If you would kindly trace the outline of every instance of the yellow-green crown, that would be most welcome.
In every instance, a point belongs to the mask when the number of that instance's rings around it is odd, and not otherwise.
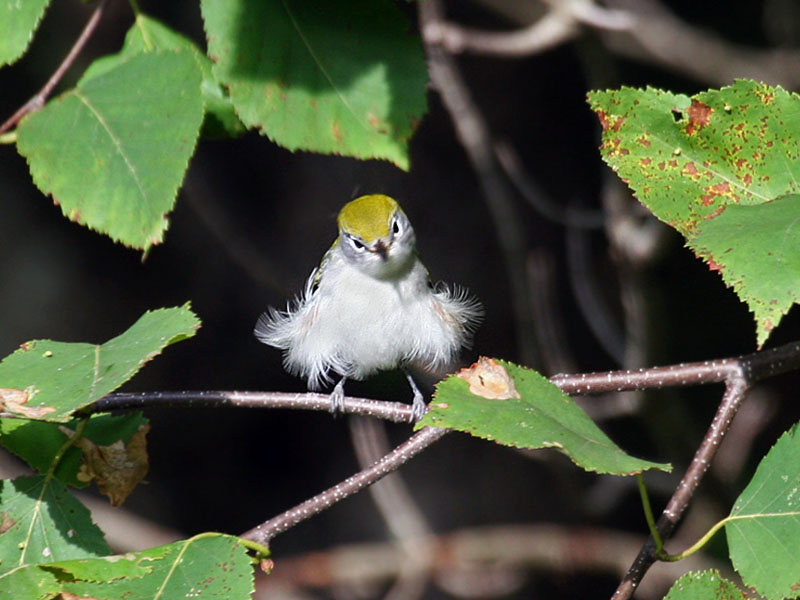
[[[373,194],[359,197],[349,202],[340,210],[337,221],[340,231],[359,237],[368,244],[379,238],[388,236],[392,218],[397,211],[401,210],[398,203],[390,197],[382,194]]]

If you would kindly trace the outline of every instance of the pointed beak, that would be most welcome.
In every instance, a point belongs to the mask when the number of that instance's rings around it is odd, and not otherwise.
[[[385,263],[388,257],[387,255],[388,247],[383,239],[378,239],[375,243],[372,249],[372,251],[378,254]]]

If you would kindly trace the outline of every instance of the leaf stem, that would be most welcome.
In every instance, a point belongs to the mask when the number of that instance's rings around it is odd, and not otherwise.
[[[257,556],[255,557],[257,561],[258,560],[269,557],[271,553],[269,547],[265,545],[260,544],[252,540],[243,537],[239,537],[238,540],[240,544],[246,548],[255,552]]]
[[[727,517],[719,521],[711,528],[694,544],[682,552],[674,555],[671,555],[662,550],[657,556],[659,560],[667,562],[675,562],[688,557],[695,553],[708,543],[709,540],[725,525],[731,520],[731,517]]]
[[[67,451],[81,438],[89,420],[89,416],[80,420],[73,434],[67,436],[67,440],[65,442],[54,455],[47,472],[46,471],[45,480],[46,482],[50,481],[54,476],[55,471],[58,465]]]
[[[99,4],[92,13],[78,38],[62,62],[41,89],[0,126],[0,134],[4,133],[16,125],[28,113],[37,111],[43,107],[47,99],[77,58],[94,32],[99,22],[105,7],[107,0],[100,0]]]
[[[643,475],[640,473],[636,473],[637,482],[644,511],[647,524],[656,546],[656,550],[657,554],[664,553],[664,545],[655,521],[651,505],[645,484]]]

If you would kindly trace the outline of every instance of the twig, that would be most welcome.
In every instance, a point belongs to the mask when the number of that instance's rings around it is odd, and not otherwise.
[[[141,409],[160,406],[179,407],[227,407],[260,408],[331,411],[330,395],[317,393],[248,392],[236,391],[178,391],[170,392],[116,393],[107,395],[86,408],[83,412],[89,414],[118,410]],[[375,417],[398,423],[409,423],[411,416],[411,406],[403,403],[351,397],[345,397],[342,413],[347,414],[356,414],[369,417]]]
[[[397,469],[446,434],[448,430],[430,427],[422,429],[381,459],[369,467],[289,510],[242,534],[241,537],[266,545],[278,534],[319,513],[336,503],[356,493]]]
[[[100,0],[99,4],[92,13],[78,38],[60,65],[40,90],[0,126],[0,134],[4,133],[17,124],[22,117],[43,107],[47,99],[64,75],[72,65],[97,27],[105,7],[106,0]]]
[[[800,368],[800,341],[773,349],[735,358],[644,369],[573,375],[557,375],[550,380],[567,394],[588,394],[726,382],[726,390],[716,416],[684,477],[658,522],[659,531],[664,539],[671,533],[699,484],[730,424],[749,386],[762,379]],[[374,464],[322,493],[243,534],[248,539],[265,544],[276,535],[363,489],[396,469],[442,437],[448,430],[434,428],[424,428]],[[225,406],[319,410],[330,410],[329,396],[323,394],[236,392],[152,392],[135,394],[112,394],[85,408],[84,414],[123,409],[139,409],[151,406]],[[344,412],[382,418],[396,422],[408,423],[412,408],[405,404],[349,397],[344,399]],[[653,542],[647,542],[620,586],[617,597],[628,598],[655,559]]]
[[[654,0],[607,0],[608,5],[619,10],[628,11],[636,24],[625,32],[605,32],[600,35],[611,51],[625,57],[654,63],[683,75],[691,76],[713,85],[728,85],[736,78],[751,78],[795,89],[800,81],[797,65],[800,61],[800,55],[797,51],[751,48],[729,42],[712,31],[687,24],[673,14],[661,3]]]
[[[632,21],[624,11],[606,9],[597,5],[591,0],[559,0],[551,3],[547,12],[539,20],[528,26],[517,30],[505,32],[494,32],[465,27],[441,19],[424,25],[430,29],[423,29],[423,36],[431,43],[441,44],[446,50],[452,53],[468,52],[510,58],[518,58],[540,53],[570,40],[578,35],[583,24],[597,29],[614,31],[627,30],[632,26]]]
[[[797,367],[800,362],[800,344],[794,343],[768,351],[723,361],[714,361],[710,364],[685,365],[681,370],[685,376],[687,367],[695,367],[698,378],[714,379],[725,373],[726,389],[717,412],[692,461],[657,523],[657,529],[663,540],[673,531],[715,455],[749,387],[758,380]],[[656,544],[650,536],[643,546],[628,572],[619,585],[612,598],[619,599],[630,598],[647,571],[657,558]]]

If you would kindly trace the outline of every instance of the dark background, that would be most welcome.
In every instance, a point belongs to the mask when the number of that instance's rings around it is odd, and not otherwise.
[[[436,92],[430,91],[428,111],[411,143],[411,171],[405,174],[388,163],[288,152],[253,131],[236,140],[199,141],[163,243],[146,257],[71,222],[33,186],[26,165],[13,146],[0,146],[0,355],[5,356],[24,341],[37,338],[100,343],[122,332],[146,310],[190,302],[204,324],[195,338],[170,347],[123,388],[127,390],[304,390],[304,382],[283,373],[279,352],[258,343],[251,332],[258,315],[269,306],[281,307],[298,291],[335,236],[335,215],[342,204],[357,194],[379,192],[397,197],[415,226],[421,255],[433,278],[466,286],[486,304],[486,319],[463,363],[485,354],[530,363],[519,351],[521,330],[514,318],[499,232],[493,223],[479,183]],[[147,482],[126,502],[127,509],[187,534],[209,530],[240,533],[356,471],[346,420],[313,413],[280,411],[149,409],[151,470]],[[717,85],[646,61],[622,58],[608,49],[601,36],[586,31],[574,41],[528,58],[512,59],[461,55],[457,63],[495,139],[513,144],[530,178],[553,203],[601,210],[603,194],[618,188],[599,155],[599,125],[584,100],[591,88],[652,85],[689,94]],[[537,459],[457,433],[447,437],[401,470],[435,533],[488,524],[541,523],[620,528],[642,534],[645,528],[632,479],[606,497],[606,478],[585,474],[554,453],[540,452]],[[677,234],[657,228],[659,250],[635,270],[635,285],[647,305],[645,366],[737,355],[756,350],[752,316],[720,279],[691,254]],[[638,413],[602,421],[603,428],[627,450],[648,459],[672,462],[681,474],[717,406],[720,387],[647,394]],[[563,226],[544,217],[515,192],[515,211],[526,236],[527,252],[549,261],[554,271],[547,291],[556,302],[560,341],[577,371],[620,368],[593,334],[575,299]],[[798,41],[798,9],[791,2],[727,2],[723,12],[715,3],[669,2],[669,8],[685,22],[747,47],[792,47]],[[26,57],[0,72],[0,121],[5,119],[44,83],[79,33],[91,9],[71,0],[54,0]],[[361,494],[280,536],[272,545],[277,557],[353,542],[387,539],[386,529],[367,494]],[[751,455],[727,486],[709,484],[711,501],[723,516],[762,454],[799,415],[793,399],[798,376],[789,374],[761,386],[773,416],[758,422]],[[602,229],[580,235],[589,248],[584,263],[596,285],[592,292],[608,309],[619,336],[624,328],[620,265]],[[95,37],[59,89],[67,90],[94,57],[118,50],[133,16],[124,2],[111,2]],[[545,569],[513,594],[551,596],[612,592],[617,576],[551,575]],[[142,2],[142,9],[205,45],[197,2]],[[388,374],[347,386],[351,395],[410,400],[402,375]],[[483,29],[514,26],[478,4],[452,2],[447,16]],[[799,337],[800,323],[794,309],[770,338],[769,347]],[[654,487],[669,490],[676,476],[652,475]],[[409,436],[409,427],[391,426],[389,434],[396,444]],[[657,508],[668,496],[654,494]],[[402,5],[414,20],[414,6]]]

